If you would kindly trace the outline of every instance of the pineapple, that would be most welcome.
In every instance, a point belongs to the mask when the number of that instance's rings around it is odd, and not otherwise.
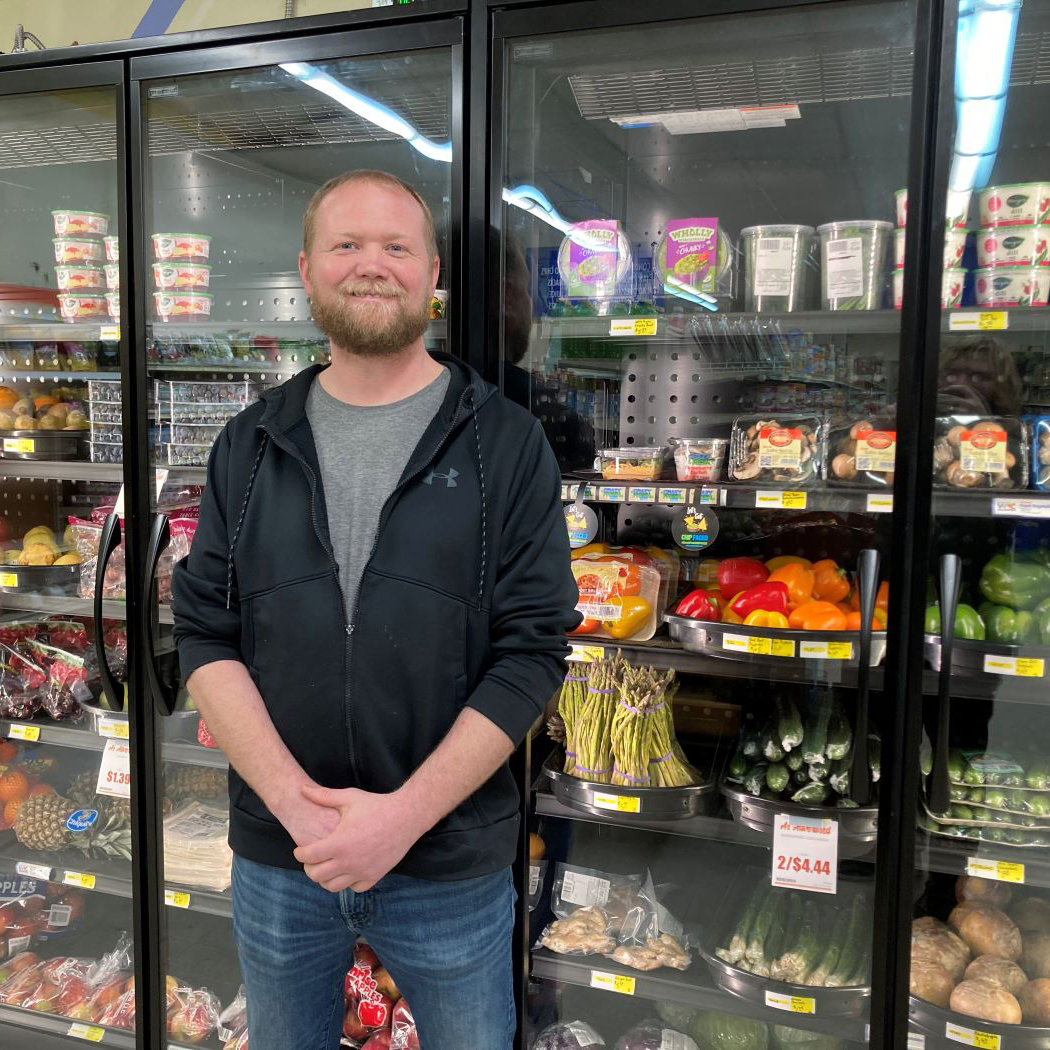
[[[68,831],[70,844],[90,857],[101,854],[106,857],[130,860],[132,856],[132,834],[129,824],[130,804],[127,800],[104,798],[98,810],[98,820],[90,827],[81,831]],[[109,802],[116,803],[127,803],[128,809],[127,814],[121,806],[109,806]]]
[[[97,797],[95,789],[98,774],[90,772],[85,772],[78,775],[72,780],[66,793],[67,797],[82,805],[93,805]]]
[[[65,823],[69,814],[77,808],[75,803],[57,794],[27,798],[19,808],[14,825],[14,832],[19,842],[31,849],[49,852],[66,848],[70,843],[70,836]]]
[[[58,760],[53,757],[46,758],[36,758],[24,760],[18,767],[24,772],[39,779],[43,779],[54,770]]]
[[[227,777],[224,770],[206,767],[168,765],[165,775],[165,797],[177,804],[189,800],[203,800],[225,798],[227,788]]]

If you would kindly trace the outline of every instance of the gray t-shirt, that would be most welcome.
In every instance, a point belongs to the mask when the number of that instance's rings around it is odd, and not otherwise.
[[[373,545],[382,508],[400,479],[413,451],[443,402],[450,379],[450,371],[443,367],[441,375],[420,391],[403,400],[379,406],[357,406],[340,401],[325,391],[318,379],[313,381],[307,402],[307,412],[318,455],[327,508],[330,535],[339,572],[348,621],[352,617],[363,572]]]

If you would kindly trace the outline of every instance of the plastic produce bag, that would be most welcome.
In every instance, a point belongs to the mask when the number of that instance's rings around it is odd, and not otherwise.
[[[552,891],[552,910],[559,919],[568,918],[577,908],[596,906],[604,909],[611,899],[615,901],[626,901],[636,894],[642,884],[642,875],[621,875],[611,874],[592,869],[558,862],[555,868],[555,876]]]
[[[598,1033],[589,1025],[581,1021],[569,1021],[556,1023],[544,1029],[532,1044],[530,1050],[603,1050],[608,1046]]]
[[[696,1042],[688,1035],[664,1026],[659,1020],[648,1020],[634,1026],[622,1036],[616,1045],[615,1050],[698,1050]]]
[[[247,1030],[247,1007],[246,990],[243,983],[239,988],[236,996],[220,1015],[217,1033],[219,1039],[226,1043]]]
[[[68,522],[72,530],[76,551],[81,560],[80,569],[79,595],[84,598],[92,598],[94,594],[97,563],[103,525],[71,517]],[[103,582],[103,598],[113,600],[124,600],[126,596],[125,557],[124,539],[110,556]]]
[[[167,1028],[169,1033],[174,1039],[195,1044],[202,1042],[219,1025],[221,1004],[217,998],[206,989],[177,988],[173,993],[174,1004],[168,1010]]]
[[[92,702],[93,694],[87,683],[87,674],[84,658],[60,649],[37,642],[28,642],[23,643],[41,667],[46,668],[48,678],[41,697],[42,706],[46,713],[55,720],[78,718],[82,713],[81,704]]]
[[[47,687],[48,677],[46,671],[27,657],[7,645],[0,645],[0,717],[15,719],[30,719],[41,708],[43,696]]]
[[[390,1050],[420,1050],[420,1042],[411,1008],[405,1000],[401,998],[394,1008],[392,1021]]]

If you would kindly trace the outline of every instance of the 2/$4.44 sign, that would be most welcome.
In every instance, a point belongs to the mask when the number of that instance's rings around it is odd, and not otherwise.
[[[772,856],[772,885],[815,892],[835,894],[837,889],[837,871],[838,821],[830,818],[808,817],[783,813],[775,815]]]

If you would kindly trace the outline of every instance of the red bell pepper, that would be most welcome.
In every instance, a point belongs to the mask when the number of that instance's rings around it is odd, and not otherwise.
[[[734,613],[745,618],[752,612],[757,610],[781,613],[787,616],[789,605],[789,593],[787,585],[779,581],[772,581],[753,586],[737,596],[730,607]]]
[[[728,601],[740,592],[749,589],[765,582],[770,574],[766,566],[760,561],[750,558],[731,558],[722,560],[718,567],[717,574],[719,587],[724,598]]]
[[[721,613],[717,603],[710,592],[703,588],[697,588],[681,599],[675,610],[676,615],[704,621],[720,621]]]

